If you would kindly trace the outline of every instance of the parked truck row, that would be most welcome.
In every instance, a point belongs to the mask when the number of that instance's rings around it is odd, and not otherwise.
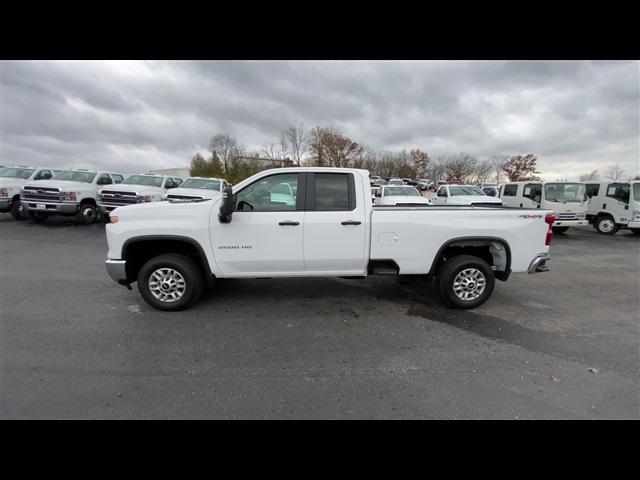
[[[80,169],[61,170],[39,167],[20,166],[0,168],[0,212],[9,212],[17,221],[26,218],[38,222],[43,221],[53,215],[74,216],[82,223],[88,224],[94,222],[101,212],[108,221],[109,212],[120,206],[165,200],[176,201],[187,198],[208,198],[219,194],[227,183],[222,179],[202,178],[192,177],[185,182],[182,178],[164,175],[136,174],[126,176],[119,173]]]

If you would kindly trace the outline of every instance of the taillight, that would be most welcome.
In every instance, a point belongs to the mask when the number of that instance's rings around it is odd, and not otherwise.
[[[553,232],[552,227],[553,223],[557,220],[554,214],[547,214],[545,217],[545,221],[548,225],[548,229],[545,240],[545,245],[548,246],[550,245],[553,237]]]

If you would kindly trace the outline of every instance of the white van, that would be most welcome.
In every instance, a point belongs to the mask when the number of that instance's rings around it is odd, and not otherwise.
[[[628,224],[628,228],[635,234],[640,234],[640,181],[632,181],[631,184],[630,207],[632,211],[631,218]]]
[[[557,220],[553,223],[552,228],[555,233],[563,233],[570,227],[577,227],[590,225],[586,219],[587,207],[587,199],[585,193],[585,184],[581,182],[557,182],[524,181],[520,182],[511,182],[503,184],[500,189],[500,196],[505,206],[520,208],[539,208],[553,211]]]
[[[590,182],[586,184],[586,194],[590,199],[587,211],[587,220],[596,228],[598,232],[607,235],[613,235],[621,228],[629,228],[633,231],[640,227],[640,203],[638,199],[640,195],[638,191],[640,182],[603,181],[605,182]],[[636,189],[633,196],[631,194],[632,186]]]

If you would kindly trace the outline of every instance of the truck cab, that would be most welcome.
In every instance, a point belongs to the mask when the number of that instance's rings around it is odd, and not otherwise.
[[[555,233],[564,233],[571,227],[580,227],[589,225],[586,219],[587,209],[587,198],[585,194],[585,184],[581,182],[553,182],[531,181],[523,181],[519,182],[509,182],[502,185],[500,189],[500,196],[505,206],[519,208],[540,208],[554,211],[556,218],[552,228]]]
[[[86,224],[92,223],[98,218],[97,193],[99,188],[108,185],[122,182],[124,178],[123,174],[100,171],[81,169],[62,170],[51,179],[27,184],[22,188],[21,197],[22,204],[28,218],[38,222],[43,221],[53,215],[76,216],[80,222]]]
[[[587,219],[599,233],[606,235],[612,235],[622,228],[637,229],[636,225],[640,218],[640,205],[637,198],[638,181],[631,182],[609,181],[586,182],[586,194],[589,199],[587,210]],[[634,187],[636,192],[631,193]]]
[[[24,213],[24,209],[20,199],[21,188],[26,184],[31,182],[50,179],[61,171],[45,167],[16,166],[14,167],[4,167],[0,168],[0,212],[4,213],[9,212],[15,220],[22,220],[25,218]]]

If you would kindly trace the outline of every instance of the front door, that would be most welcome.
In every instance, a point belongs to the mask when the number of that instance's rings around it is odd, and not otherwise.
[[[307,273],[354,275],[364,274],[368,261],[368,250],[366,242],[366,211],[365,206],[370,200],[362,194],[363,187],[355,188],[355,179],[353,173],[309,173],[306,182],[307,209],[304,222],[304,259]]]
[[[215,259],[225,277],[254,277],[304,274],[305,269],[303,253],[304,203],[304,175],[295,173],[277,173],[259,179],[236,193],[235,209],[230,223],[223,224],[217,221],[217,217],[213,219],[211,236]]]

